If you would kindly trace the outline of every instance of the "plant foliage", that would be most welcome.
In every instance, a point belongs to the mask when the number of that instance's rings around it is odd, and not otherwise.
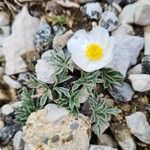
[[[123,77],[121,73],[110,68],[104,68],[100,70],[100,78],[101,78],[103,82],[103,86],[105,89],[110,88],[114,85],[119,84],[123,81]]]
[[[108,117],[111,115],[115,115],[121,111],[116,107],[111,107],[107,105],[105,101],[100,99],[95,93],[91,98],[90,96],[90,100],[89,103],[90,101],[91,117],[91,121],[94,125],[94,131],[98,134],[100,134],[100,130],[102,125],[107,124],[109,125],[108,121]]]
[[[22,104],[21,102],[21,107],[16,108],[15,113],[16,117],[16,121],[21,125],[24,125],[28,118],[31,113],[36,111],[42,108],[46,105],[48,101],[52,98],[51,93],[48,89],[42,96],[41,96],[35,99],[33,98],[34,92],[34,90],[28,90],[25,88],[24,87],[21,94],[21,98]]]

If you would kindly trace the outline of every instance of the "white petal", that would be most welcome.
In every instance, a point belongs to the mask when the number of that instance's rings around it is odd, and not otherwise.
[[[82,69],[82,70],[87,71],[87,68],[90,63],[90,62],[86,56],[82,53],[83,54],[80,54],[72,55],[72,59],[76,65]]]
[[[109,39],[109,35],[108,31],[104,28],[99,26],[94,27],[89,33],[89,36],[90,42],[95,42],[100,44],[103,48],[104,49],[106,49],[108,44]]]
[[[113,51],[114,43],[114,39],[115,38],[111,37],[110,38],[107,49],[104,51],[104,56],[101,60],[92,62],[91,61],[87,68],[87,72],[91,72],[102,68],[106,66],[106,65],[110,63],[113,57]]]
[[[86,45],[89,43],[88,40],[88,36],[86,31],[84,30],[80,30],[76,32],[69,40],[67,44],[68,51],[73,54],[80,53],[80,52],[84,52],[85,50]]]

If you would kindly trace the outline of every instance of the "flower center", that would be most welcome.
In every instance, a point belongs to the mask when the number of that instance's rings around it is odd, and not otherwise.
[[[88,60],[95,61],[101,59],[103,56],[103,49],[99,44],[95,43],[90,43],[86,48],[85,55],[90,59]]]

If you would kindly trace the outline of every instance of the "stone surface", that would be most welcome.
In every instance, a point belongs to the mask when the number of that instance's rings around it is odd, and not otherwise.
[[[93,3],[88,3],[86,4],[82,7],[81,8],[82,13],[85,15],[86,15],[91,19],[97,19],[98,20],[99,19],[101,14],[102,14],[102,8],[100,4],[101,3],[95,2],[91,2]]]
[[[4,122],[0,116],[0,131],[4,126],[5,125]]]
[[[8,144],[14,135],[19,129],[19,127],[15,124],[11,124],[13,125],[6,125],[4,128],[0,129],[0,139],[1,145],[5,145]]]
[[[78,3],[72,2],[68,0],[63,1],[65,0],[55,0],[56,3],[64,7],[69,8],[79,8],[80,6]]]
[[[129,130],[126,126],[119,123],[117,124],[115,124],[111,125],[111,130],[114,136],[122,149],[123,150],[136,150],[136,145],[133,139]]]
[[[53,40],[53,48],[57,47],[58,45],[60,48],[64,48],[66,45],[68,41],[73,34],[73,32],[74,31],[70,30],[65,33],[61,35],[60,34],[56,34]]]
[[[106,12],[102,13],[101,18],[99,22],[99,25],[105,28],[109,31],[112,31],[118,28],[118,24],[119,25],[117,16],[115,15],[116,14],[110,11],[104,11]]]
[[[56,72],[55,71],[54,67],[50,61],[47,61],[47,57],[50,57],[51,55],[51,50],[49,50],[42,54],[42,56],[40,60],[38,60],[36,65],[35,68],[36,75],[39,80],[45,83],[53,84],[55,80],[54,79],[54,75],[52,75]]]
[[[144,34],[145,44],[144,55],[150,55],[150,41],[149,43],[150,39],[150,25],[144,28]]]
[[[1,111],[2,109],[2,114],[4,115],[8,115],[13,113],[14,111],[13,107],[11,105],[7,104],[3,106],[2,105]]]
[[[82,103],[86,102],[90,95],[90,94],[87,90],[87,89],[83,87],[83,88],[80,89],[80,91],[79,102]]]
[[[116,35],[118,36],[114,36],[115,40],[114,50],[113,54],[113,58],[111,62],[107,67],[113,68],[115,70],[120,72],[124,76],[126,76],[126,71],[127,73],[128,68],[137,63],[137,57],[138,57],[140,52],[144,45],[144,39],[142,37],[126,35]]]
[[[33,38],[39,24],[39,19],[35,18],[31,16],[30,15],[25,5],[22,10],[16,17],[13,23],[12,28],[12,34],[4,39],[2,47],[3,46],[2,50],[6,60],[6,66],[5,70],[6,74],[10,75],[20,73],[26,71],[26,64],[25,64],[20,56],[26,52],[33,50],[34,50]]]
[[[146,74],[130,74],[129,77],[130,82],[131,81],[133,88],[135,91],[142,92],[149,91],[150,89],[150,75]]]
[[[35,46],[38,51],[44,51],[49,49],[51,45],[53,37],[52,30],[52,29],[47,22],[43,19],[42,19],[37,30],[34,38],[34,42]]]
[[[128,71],[129,76],[131,74],[141,74],[142,72],[142,68],[143,68],[142,64],[139,64],[135,66]]]
[[[122,24],[124,25],[118,26],[120,27],[116,30],[112,32],[112,34],[113,36],[126,34],[129,35],[134,35],[135,34],[132,26],[127,24]]]
[[[139,25],[144,25],[142,26],[150,25],[150,16],[149,18],[150,10],[150,1],[148,0],[139,0],[138,3],[138,4],[135,10],[135,23]]]
[[[68,115],[68,111],[64,108],[60,108],[56,105],[54,104],[50,104],[46,106],[45,109],[46,109],[48,113],[47,114],[47,120],[50,122],[54,122],[61,119],[63,117],[67,116]]]
[[[1,83],[2,81],[1,79],[0,85],[0,106],[11,101],[13,98],[12,92],[10,88],[7,87],[9,86],[5,85],[7,84]]]
[[[118,17],[120,25],[121,24],[130,24],[134,23],[135,18],[134,17],[137,6],[137,3],[132,3],[134,4],[130,4],[126,6],[125,6],[121,12]]]
[[[98,135],[98,143],[99,145],[103,145],[113,147],[117,147],[117,142],[116,144],[115,140],[112,138],[113,137],[108,134],[100,134],[102,135]]]
[[[139,64],[138,64],[130,69],[128,72],[129,76],[131,74],[149,74],[150,76],[150,61],[149,56],[145,56],[147,57],[143,57],[142,62]]]
[[[126,116],[126,121],[131,133],[143,142],[149,144],[150,144],[150,126],[147,121],[146,118],[145,114],[142,112],[137,112],[130,115],[131,116]]]
[[[6,12],[2,11],[0,11],[0,27],[6,26],[9,25],[10,21],[10,17]]]
[[[89,149],[90,150],[118,150],[115,148],[113,148],[109,146],[99,145],[91,145]]]
[[[26,125],[23,129],[23,140],[24,140],[26,144],[32,144],[29,146],[32,146],[32,150],[39,147],[39,145],[41,149],[46,149],[57,150],[61,149],[62,150],[77,150],[80,146],[80,150],[88,150],[89,146],[89,142],[91,133],[90,134],[91,127],[90,122],[88,118],[81,114],[79,115],[78,120],[76,117],[69,115],[67,111],[62,108],[60,108],[54,104],[49,104],[46,108],[33,113],[30,115],[26,123]],[[55,113],[55,117],[51,116]],[[56,115],[55,111],[59,113]],[[53,109],[50,108],[52,107]]]
[[[109,92],[116,101],[125,102],[131,101],[134,94],[134,92],[131,86],[130,85],[130,84],[123,82],[123,84],[119,85],[117,85],[113,86],[111,90],[109,90]]]
[[[13,140],[13,146],[14,150],[23,150],[24,148],[24,143],[22,139],[22,133],[23,132],[19,131],[14,135]]]
[[[40,57],[39,51],[34,50],[32,51],[27,52],[22,55],[21,56],[21,57],[25,63],[27,67],[28,70],[31,71],[35,71],[35,65],[37,61]]]
[[[8,75],[4,75],[3,78],[6,84],[8,84],[10,88],[20,89],[22,86],[19,82],[13,79],[9,76]]]

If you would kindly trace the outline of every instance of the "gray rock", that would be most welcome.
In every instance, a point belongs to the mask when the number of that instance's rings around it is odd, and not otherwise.
[[[23,132],[19,131],[14,135],[13,142],[13,146],[14,150],[23,150],[24,148],[24,143],[22,139],[22,133]]]
[[[6,62],[5,67],[5,71],[7,75],[17,74],[23,72],[27,71],[27,67],[25,63],[21,57],[21,55],[34,49],[35,49],[35,47],[33,43],[34,35],[36,32],[37,28],[39,24],[39,19],[31,16],[28,11],[27,7],[25,6],[24,6],[17,16],[16,14],[16,16],[14,22],[13,22],[11,31],[12,31],[10,36],[4,38],[2,47],[2,51],[5,57]]]
[[[127,73],[128,68],[137,63],[137,57],[138,57],[140,52],[144,45],[144,39],[140,37],[136,36],[124,35],[116,35],[118,36],[114,36],[115,40],[114,50],[113,54],[113,58],[111,62],[107,67],[108,67],[120,72],[124,76],[126,76],[126,71]]]
[[[116,101],[125,102],[131,101],[134,94],[134,92],[130,85],[127,83],[124,82],[120,85],[116,85],[112,87],[113,88],[109,90],[109,92]]]
[[[83,87],[83,88],[80,89],[80,93],[79,100],[80,103],[85,103],[89,97],[90,95],[90,94],[87,90],[87,89]]]
[[[145,44],[144,55],[150,55],[150,41],[149,43],[150,39],[150,25],[144,28],[144,34]]]
[[[102,14],[102,8],[100,4],[101,3],[95,2],[91,3],[88,3],[86,4],[82,7],[81,8],[82,13],[85,15],[86,15],[91,19],[98,19],[96,20],[100,19],[100,15]]]
[[[13,113],[14,111],[13,107],[11,105],[7,104],[5,105],[3,105],[1,109],[2,111],[3,116],[4,115],[8,115]]]
[[[9,25],[10,21],[10,17],[6,12],[2,11],[0,13],[0,27],[6,26]]]
[[[79,114],[78,118],[74,116],[69,114],[69,113],[65,108],[59,107],[54,104],[50,104],[45,107],[45,108],[32,113],[29,117],[26,123],[26,126],[23,127],[23,140],[24,140],[26,144],[30,144],[33,145],[33,149],[36,149],[39,145],[46,150],[78,150],[76,149],[84,150],[88,150],[89,146],[89,142],[91,137],[91,124],[89,118],[83,115],[84,114]]]
[[[102,13],[101,18],[99,22],[99,25],[105,28],[109,31],[112,31],[118,28],[118,24],[119,25],[117,16],[115,15],[116,14],[110,11],[104,11],[106,12]]]
[[[38,79],[43,82],[46,83],[53,84],[55,80],[55,76],[53,74],[55,73],[55,69],[52,63],[53,62],[47,61],[47,57],[51,56],[51,50],[48,50],[50,51],[45,51],[47,52],[43,53],[41,59],[37,61],[37,63],[35,67],[35,70],[37,78]]]
[[[138,64],[130,69],[128,72],[129,76],[131,74],[149,74],[150,76],[150,57],[149,56],[145,56],[144,58],[143,56],[142,62],[139,64]]]
[[[39,25],[38,29],[35,35],[34,42],[35,46],[38,51],[44,51],[49,49],[52,43],[53,36],[52,33],[52,29],[45,20],[41,20],[40,24]]]
[[[126,34],[129,35],[134,35],[135,33],[132,26],[127,24],[124,24],[120,26],[119,27],[118,29],[113,31],[112,34],[114,36]]]
[[[145,92],[150,90],[150,75],[146,74],[130,74],[129,77],[129,79],[131,82],[134,90],[140,92]]]
[[[19,82],[13,79],[9,76],[8,75],[4,75],[3,78],[6,84],[8,84],[10,88],[20,89],[22,86]]]
[[[5,145],[8,144],[16,132],[20,130],[19,129],[18,125],[14,124],[8,126],[6,126],[0,130],[0,139],[1,145]]]
[[[137,5],[137,3],[133,3],[135,4],[130,4],[124,7],[122,11],[121,12],[118,17],[120,25],[121,24],[130,24],[134,23],[134,17]]]
[[[138,4],[135,10],[135,22],[136,24],[145,26],[150,25],[150,16],[149,18],[150,10],[150,1],[148,0],[139,0],[138,3]]]
[[[133,74],[141,74],[142,72],[142,68],[143,68],[142,64],[139,64],[135,66],[128,71],[128,75]]]
[[[85,4],[83,3],[93,2],[97,0],[77,0],[80,2],[78,3]]]
[[[109,146],[99,145],[91,145],[89,149],[90,150],[118,150],[115,148],[113,148]]]
[[[111,130],[118,143],[122,149],[123,150],[136,150],[136,145],[134,141],[128,128],[124,125],[117,123],[119,124],[115,124],[111,125]]]
[[[107,134],[100,134],[102,135],[98,135],[98,143],[99,145],[103,145],[113,147],[117,147],[117,145],[116,141],[112,138],[113,137]]]
[[[137,112],[130,115],[131,116],[126,116],[126,121],[131,133],[143,142],[149,144],[150,144],[150,126],[147,121],[146,118],[145,114],[142,112]]]
[[[50,122],[54,122],[57,121],[63,117],[68,115],[69,114],[67,110],[65,108],[61,108],[54,104],[48,104],[45,108],[48,112],[46,118],[47,116],[47,120]]]

